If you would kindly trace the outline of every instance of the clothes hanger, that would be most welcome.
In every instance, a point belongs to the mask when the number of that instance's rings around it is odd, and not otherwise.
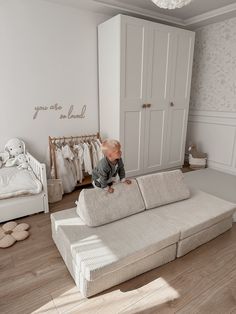
[[[56,144],[57,148],[61,148],[62,147],[62,143],[61,143],[60,139],[56,139],[55,142],[55,146]]]
[[[66,141],[65,137],[63,135],[63,139],[62,146],[65,146],[67,144]]]
[[[73,137],[71,135],[71,138],[69,142],[69,145],[72,149],[74,145]]]

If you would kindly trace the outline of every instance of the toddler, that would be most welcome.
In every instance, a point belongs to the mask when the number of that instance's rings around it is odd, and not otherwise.
[[[93,170],[92,175],[93,183],[94,187],[98,187],[100,188],[107,189],[110,194],[114,192],[112,185],[115,180],[116,176],[118,175],[121,181],[127,184],[131,184],[131,180],[125,178],[125,171],[123,162],[121,156],[121,146],[118,140],[108,139],[103,141],[101,147],[104,156],[99,162],[96,168]]]

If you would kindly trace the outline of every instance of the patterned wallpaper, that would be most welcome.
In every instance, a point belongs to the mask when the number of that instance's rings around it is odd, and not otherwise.
[[[190,109],[236,112],[236,18],[235,18],[203,27],[196,32],[195,48],[194,57],[192,82],[190,104]]]

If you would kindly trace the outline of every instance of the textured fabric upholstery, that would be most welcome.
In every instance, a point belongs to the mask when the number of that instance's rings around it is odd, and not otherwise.
[[[107,273],[100,277],[94,280],[88,280],[84,277],[83,273],[79,271],[79,267],[75,263],[72,257],[70,248],[65,240],[64,236],[59,227],[58,232],[55,232],[54,228],[52,223],[52,233],[54,241],[59,251],[60,252],[67,267],[76,284],[79,288],[82,295],[86,297],[89,297],[94,295],[109,288],[139,275],[150,270],[174,260],[176,257],[176,243],[169,246],[158,251],[153,254],[144,257],[138,260],[136,260],[126,266]]]
[[[191,190],[191,196],[189,199],[174,203],[163,206],[152,210],[158,217],[166,220],[166,224],[171,224],[177,228],[180,232],[180,239],[186,238],[202,230],[227,218],[232,216],[235,210],[236,206],[235,204],[231,203],[204,192],[196,190]]]
[[[167,247],[150,255],[144,257],[112,272],[106,273],[103,277],[99,277],[99,278],[93,281],[89,281],[85,279],[82,273],[80,273],[79,281],[79,285],[81,288],[82,294],[88,297],[98,293],[118,284],[135,277],[150,270],[174,260],[176,256],[176,244]]]
[[[179,170],[170,171],[166,172],[152,174],[139,177],[137,179],[143,198],[145,203],[146,209],[154,208],[159,206],[189,198],[190,195],[188,187],[185,184],[183,180],[183,173]]]
[[[71,209],[59,212],[51,214],[54,230],[58,230],[69,247],[71,252],[72,257],[79,270],[87,280],[94,280],[104,275],[109,272],[114,271],[149,255],[177,242],[179,238],[179,231],[172,225],[166,225],[164,220],[156,215],[151,211],[140,213],[106,225],[95,228],[91,228],[85,225],[76,213],[75,209]],[[66,216],[68,219],[68,225],[66,221]]]
[[[85,223],[77,214],[75,208],[54,213],[51,216],[53,238],[71,274],[83,295],[88,297],[93,295],[151,269],[159,266],[183,255],[229,229],[232,225],[232,216],[236,205],[200,191],[190,190],[191,198],[157,207],[95,228],[88,227]]]
[[[145,210],[145,206],[138,186],[136,180],[132,180],[132,184],[128,185],[123,183],[116,184],[114,187],[114,193],[109,193],[102,189],[84,189],[80,194],[79,199],[77,205],[77,213],[85,223],[89,226],[98,226],[109,223],[116,220],[138,213]]]
[[[232,226],[232,217],[229,217],[205,229],[194,234],[193,235],[179,241],[178,244],[177,253],[177,257],[180,257],[184,255],[198,247],[203,244],[213,239],[219,235],[230,229]]]

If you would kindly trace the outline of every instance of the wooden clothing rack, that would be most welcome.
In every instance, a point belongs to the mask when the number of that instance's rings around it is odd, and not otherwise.
[[[101,141],[100,135],[98,131],[96,134],[83,135],[75,136],[71,136],[53,137],[49,136],[49,143],[50,163],[50,170],[54,164],[55,178],[56,179],[58,179],[58,174],[56,160],[56,153],[55,155],[56,147],[56,141],[63,141],[63,143],[67,143],[67,141],[76,141],[74,140],[81,141],[85,141],[89,140],[98,139]],[[81,186],[86,185],[91,183],[91,176],[88,176],[87,180],[85,177],[84,182],[77,184],[77,186]]]

